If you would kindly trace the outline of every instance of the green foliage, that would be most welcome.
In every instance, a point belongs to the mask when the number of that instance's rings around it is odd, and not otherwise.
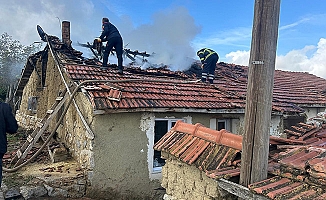
[[[9,85],[13,84],[17,81],[27,59],[32,53],[38,52],[42,44],[32,44],[28,46],[22,45],[18,40],[14,40],[11,36],[4,32],[0,37],[0,98],[4,100],[4,98],[6,95],[7,89]]]

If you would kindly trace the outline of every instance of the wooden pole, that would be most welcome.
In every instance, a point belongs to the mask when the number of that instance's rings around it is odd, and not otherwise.
[[[278,32],[280,5],[280,0],[255,0],[251,48],[249,63],[248,82],[247,89],[243,141],[240,176],[240,184],[247,187],[251,183],[263,180],[267,178],[269,146],[269,134],[271,118],[272,104],[272,99],[274,79],[275,63]]]

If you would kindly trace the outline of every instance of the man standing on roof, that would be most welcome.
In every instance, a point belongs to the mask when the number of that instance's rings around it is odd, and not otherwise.
[[[4,155],[7,151],[7,137],[6,133],[8,133],[12,134],[17,132],[18,126],[17,122],[12,112],[12,110],[10,106],[6,103],[0,102],[0,160],[0,186],[1,188],[2,176],[2,159]]]
[[[103,18],[102,21],[102,33],[98,39],[97,37],[97,41],[101,43],[107,41],[106,47],[105,47],[103,55],[103,64],[101,68],[102,70],[106,70],[108,68],[107,64],[109,55],[113,47],[115,48],[116,53],[118,61],[118,64],[119,74],[123,74],[123,65],[122,67],[123,60],[122,56],[123,52],[123,41],[121,36],[118,30],[114,25],[110,23],[108,18]]]
[[[202,48],[204,49],[200,49],[197,53],[197,55],[200,59],[202,64],[202,79],[201,77],[202,82],[206,82],[207,78],[209,82],[211,84],[212,84],[214,79],[214,75],[216,66],[216,64],[219,58],[218,54],[214,51],[210,49],[206,48]]]

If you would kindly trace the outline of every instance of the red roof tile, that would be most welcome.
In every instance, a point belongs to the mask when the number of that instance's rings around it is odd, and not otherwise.
[[[318,138],[319,133],[323,133],[326,127],[308,124],[298,123],[293,129],[301,132],[300,137],[292,139],[288,139],[271,137],[271,141],[268,170],[269,178],[252,184],[247,187],[255,193],[261,194],[271,199],[300,199],[304,198],[311,199],[315,199],[325,195],[324,185],[326,185],[326,148],[320,147],[318,142],[311,142],[314,138],[321,142],[323,138]],[[241,161],[241,146],[234,144],[242,142],[242,137],[225,131],[225,130],[218,131],[209,129],[199,124],[193,125],[178,121],[173,128],[154,145],[154,150],[164,151],[172,155],[186,163],[195,165],[199,169],[205,172],[207,176],[214,179],[218,179],[222,178],[227,179],[234,178],[239,181]],[[281,148],[274,148],[279,146]]]
[[[232,166],[234,159],[241,148],[242,138],[241,136],[229,133],[224,130],[222,131],[216,131],[208,129],[199,124],[194,125],[185,123],[178,121],[173,128],[156,143],[154,147],[154,150],[165,151],[177,157],[184,162],[190,164],[195,164],[199,168],[206,171],[216,170],[222,167]]]
[[[180,108],[207,109],[221,109],[244,108],[245,103],[246,85],[246,79],[237,79],[245,75],[246,70],[241,70],[246,67],[241,67],[233,68],[222,63],[216,71],[218,77],[214,85],[209,86],[201,83],[188,82],[194,80],[193,78],[185,75],[180,72],[173,72],[166,69],[157,69],[139,70],[135,72],[132,68],[126,68],[126,72],[124,76],[117,75],[117,68],[113,67],[106,71],[102,71],[95,67],[80,65],[81,66],[71,65],[66,65],[65,68],[69,77],[76,81],[80,80],[93,79],[108,80],[108,82],[114,80],[126,80],[126,82],[114,83],[116,86],[123,87],[121,91],[126,101],[133,101],[127,108],[144,108],[148,107],[159,108],[169,108],[173,107]],[[275,82],[274,97],[273,106],[273,110],[281,112],[302,112],[303,110],[294,104],[306,104],[326,104],[324,96],[321,92],[322,88],[319,90],[311,90],[311,88],[294,85],[290,87],[282,82]],[[305,79],[310,78],[320,79],[309,74],[305,74]],[[128,79],[144,79],[143,81],[132,82]],[[326,89],[326,81],[322,79],[324,81],[318,80]],[[126,106],[118,103],[117,108],[121,107],[126,108]],[[229,72],[233,69],[240,70],[240,72]],[[308,96],[314,95],[314,98],[310,100]],[[98,107],[94,109],[106,109],[103,107]],[[283,76],[283,72],[279,72],[280,76]],[[297,73],[290,73],[293,77]],[[129,99],[130,97],[134,97],[134,101]],[[146,104],[139,103],[146,101]],[[279,85],[283,86],[278,89]],[[282,81],[284,79],[276,79]],[[287,88],[292,92],[287,91]],[[104,97],[96,97],[99,98],[106,98]]]

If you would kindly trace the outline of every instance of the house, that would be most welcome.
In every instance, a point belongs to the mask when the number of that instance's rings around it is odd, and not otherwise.
[[[47,46],[41,51],[29,57],[22,72],[15,94],[20,103],[16,116],[21,126],[33,129],[44,117],[59,95],[68,94],[71,103],[65,102],[64,106],[69,109],[65,114],[63,108],[58,111],[58,115],[51,122],[49,129],[53,129],[59,124],[56,133],[56,139],[62,142],[72,155],[82,166],[86,173],[89,185],[87,191],[88,195],[105,196],[110,194],[133,195],[144,197],[152,197],[162,194],[161,188],[162,166],[166,163],[161,157],[160,152],[153,149],[154,144],[179,120],[191,124],[199,123],[216,130],[225,129],[233,133],[239,134],[243,133],[244,114],[247,78],[247,67],[223,63],[217,63],[216,78],[214,84],[208,85],[197,81],[196,73],[192,73],[194,66],[186,72],[172,71],[164,67],[143,69],[137,66],[125,66],[124,75],[119,75],[117,67],[113,63],[107,71],[100,70],[101,63],[95,59],[89,59],[82,57],[82,53],[72,48],[69,35],[70,31],[63,31],[62,40],[55,36],[46,35]],[[275,136],[281,136],[285,129],[325,109],[326,101],[324,92],[326,88],[326,80],[308,73],[294,72],[288,72],[276,70],[272,113],[271,134]],[[61,113],[65,117],[60,121]],[[68,28],[65,23],[62,27]]]
[[[271,136],[270,141],[270,145],[268,175],[267,179],[245,186],[239,185],[241,162],[242,136],[231,133],[225,130],[216,131],[205,127],[200,124],[193,125],[178,121],[172,129],[166,134],[154,145],[154,149],[162,152],[162,156],[167,160],[163,170],[162,186],[166,189],[165,199],[237,199],[237,197],[244,199],[294,199],[326,199],[326,193],[325,185],[326,177],[326,126],[325,113],[321,113],[320,115],[307,123],[299,123],[286,132],[287,138],[282,138]]]

